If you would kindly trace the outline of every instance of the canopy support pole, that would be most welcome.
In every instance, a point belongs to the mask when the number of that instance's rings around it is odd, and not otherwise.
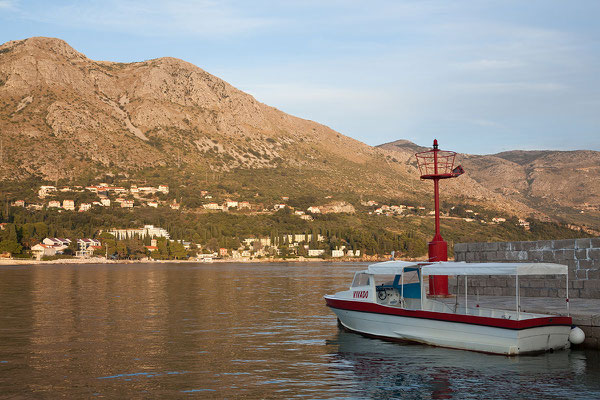
[[[456,282],[456,286],[455,299],[455,303],[454,312],[457,312],[458,308],[459,294],[459,287],[460,289],[459,282],[459,275],[457,275],[455,276]]]
[[[467,285],[467,275],[465,275],[465,315],[469,314],[468,313],[468,302]],[[457,279],[458,281],[458,276]]]
[[[570,316],[570,311],[569,292],[569,284],[568,273],[567,271],[566,278],[566,300],[567,312],[567,316]]]
[[[421,311],[425,310],[424,309],[424,278],[421,269],[421,273],[419,275],[420,280],[421,298]]]
[[[516,302],[517,320],[521,319],[520,318],[520,305],[519,286],[519,276],[517,273],[516,278]]]
[[[405,308],[404,303],[404,277],[405,267],[402,267],[401,282],[401,301],[400,303],[402,308]]]

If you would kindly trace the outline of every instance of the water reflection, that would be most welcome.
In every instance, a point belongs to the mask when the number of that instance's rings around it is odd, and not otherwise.
[[[102,396],[116,398],[201,396],[206,397],[289,398],[446,398],[515,397],[599,397],[597,353],[563,352],[537,357],[515,359],[413,345],[389,343],[339,331],[334,316],[324,305],[322,295],[345,289],[353,271],[364,267],[356,264],[310,264],[241,264],[57,265],[12,268],[0,267],[0,394],[7,397],[73,398]]]
[[[411,344],[393,343],[367,338],[340,330],[334,339],[327,341],[328,346],[337,347],[336,362],[332,362],[332,367],[351,375],[350,381],[355,382],[354,389],[356,394],[370,398],[385,397],[414,399],[429,398],[435,399],[468,398],[579,398],[583,399],[600,398],[600,383],[597,378],[600,372],[597,352],[563,351],[535,356],[507,357]]]

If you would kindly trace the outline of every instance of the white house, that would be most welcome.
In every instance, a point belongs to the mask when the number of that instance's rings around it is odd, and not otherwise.
[[[134,206],[134,201],[132,200],[123,200],[121,203],[121,207],[124,208],[133,208]]]
[[[31,248],[34,255],[38,260],[45,256],[52,256],[58,254],[62,254],[64,251],[70,244],[72,240],[60,238],[45,238],[40,244],[36,245]]]
[[[158,187],[158,191],[164,193],[164,194],[168,194],[169,192],[169,187],[166,185],[159,185]]]
[[[206,203],[208,204],[203,204],[203,208],[205,209],[212,210],[223,210],[223,207],[220,205],[216,203]]]
[[[38,196],[39,198],[43,198],[47,196],[49,193],[57,191],[57,188],[54,186],[40,186],[40,188],[38,192]]]
[[[228,200],[226,200],[225,205],[229,208],[237,208],[239,204],[238,201]]]
[[[54,201],[49,201],[48,206],[48,208],[61,208],[61,204],[60,201],[52,200]]]
[[[77,239],[77,243],[80,249],[84,250],[89,248],[90,247],[100,247],[102,243],[98,240],[94,239],[83,238],[85,239]]]
[[[247,201],[243,201],[238,203],[238,209],[251,209],[251,206],[249,202]]]
[[[344,250],[338,249],[334,250],[332,250],[332,254],[331,256],[335,258],[343,257],[344,255]]]
[[[95,239],[87,239],[78,239],[77,242],[79,249],[76,253],[76,257],[89,257],[93,255],[94,250],[101,247],[101,242]]]
[[[65,210],[74,211],[75,209],[75,204],[74,200],[64,200],[62,206]]]
[[[57,251],[55,247],[54,246],[41,243],[31,246],[31,250],[34,256],[37,260],[41,260],[43,256],[52,256],[56,255]]]
[[[324,249],[309,249],[308,252],[308,256],[311,257],[317,257],[322,255],[326,252],[325,251]]]
[[[59,238],[45,238],[41,243],[57,247],[64,246],[64,248],[68,247],[71,243],[71,239]]]

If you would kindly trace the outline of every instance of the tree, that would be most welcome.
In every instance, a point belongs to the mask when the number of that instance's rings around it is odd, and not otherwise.
[[[100,255],[106,255],[104,254],[113,255],[116,251],[116,241],[113,236],[111,234],[110,236],[114,238],[106,238],[101,239],[102,245],[102,249]]]
[[[157,244],[158,250],[152,252],[152,257],[156,259],[169,259],[169,256],[168,241],[163,237],[157,239]]]
[[[215,252],[218,251],[219,247],[219,244],[217,239],[215,238],[211,238],[207,243],[206,247],[211,251]]]
[[[169,242],[169,249],[170,255],[172,258],[179,259],[186,259],[187,257],[187,252],[184,246],[180,243],[175,241],[176,242]]]
[[[76,241],[72,241],[67,248],[67,249],[64,250],[64,254],[67,255],[74,255],[78,249],[78,245]]]
[[[116,251],[119,257],[120,258],[124,258],[128,256],[128,252],[126,244],[122,241],[118,241],[116,245]]]
[[[5,240],[11,240],[17,242],[19,242],[19,240],[15,224],[8,224],[3,231],[0,231],[0,239]]]
[[[20,254],[22,251],[22,246],[17,242],[13,240],[4,240],[0,242],[0,252],[5,253],[3,252],[7,252],[12,255],[16,254]]]
[[[146,255],[146,249],[142,240],[136,237],[136,238],[129,239],[124,242],[127,248],[127,251],[128,255],[132,256],[135,258],[140,258]]]

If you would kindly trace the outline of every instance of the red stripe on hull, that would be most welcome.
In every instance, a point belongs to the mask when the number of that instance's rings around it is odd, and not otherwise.
[[[393,315],[412,318],[418,318],[487,326],[515,330],[527,329],[536,327],[557,325],[560,326],[572,326],[572,317],[556,316],[544,317],[521,320],[512,320],[478,316],[444,313],[416,310],[409,310],[386,306],[374,303],[357,301],[326,298],[327,306],[334,308],[346,310],[389,315]]]

